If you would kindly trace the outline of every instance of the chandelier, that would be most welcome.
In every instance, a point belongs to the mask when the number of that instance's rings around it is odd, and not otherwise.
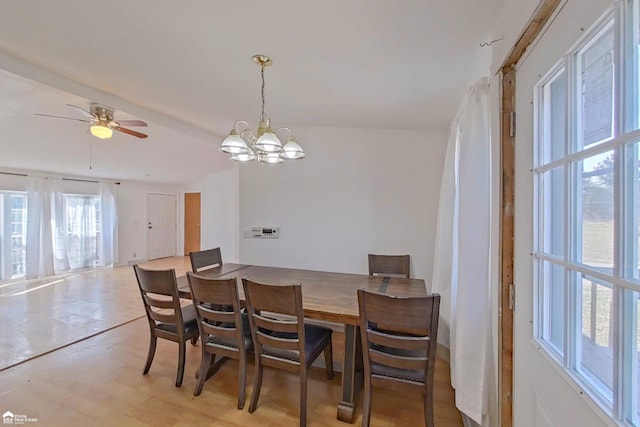
[[[253,133],[248,122],[242,120],[236,121],[233,128],[219,148],[220,151],[231,155],[230,159],[234,161],[245,162],[256,160],[262,164],[273,164],[280,163],[286,160],[292,160],[304,158],[305,154],[301,147],[297,142],[289,128],[280,128],[274,132],[271,127],[269,118],[265,116],[265,99],[264,90],[265,86],[264,71],[265,67],[271,65],[272,61],[269,57],[262,55],[255,55],[252,60],[260,66],[262,82],[261,91],[262,107],[260,121],[258,126],[257,133]],[[287,143],[283,146],[277,135],[283,131],[289,132]]]

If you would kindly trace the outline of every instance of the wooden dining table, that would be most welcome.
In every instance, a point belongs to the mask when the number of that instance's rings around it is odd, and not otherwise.
[[[237,277],[240,300],[244,300],[244,293],[241,279],[245,277],[257,282],[277,285],[300,283],[302,288],[304,316],[310,319],[344,325],[344,358],[342,368],[342,379],[341,400],[338,404],[337,417],[340,421],[353,422],[359,386],[358,378],[361,372],[362,360],[359,325],[359,313],[357,297],[357,290],[361,289],[401,296],[426,296],[427,292],[424,280],[393,277],[340,273],[227,263],[197,274],[223,279]],[[178,280],[179,293],[182,298],[191,298],[186,276],[180,276]]]

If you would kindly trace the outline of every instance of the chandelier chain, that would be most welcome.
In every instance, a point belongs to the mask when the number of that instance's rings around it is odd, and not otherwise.
[[[265,121],[265,98],[264,91],[265,87],[264,70],[264,64],[261,64],[261,76],[262,80],[261,91],[262,104],[261,117],[261,121]]]

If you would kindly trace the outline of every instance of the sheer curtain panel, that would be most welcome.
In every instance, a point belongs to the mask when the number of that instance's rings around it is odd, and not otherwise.
[[[118,262],[119,258],[118,253],[118,221],[116,196],[117,192],[117,185],[113,183],[101,182],[101,231],[100,260],[100,265],[104,266],[108,266]]]
[[[54,249],[52,223],[53,212],[52,207],[54,199],[54,188],[56,184],[52,178],[28,176],[27,183],[28,202],[27,207],[27,220],[25,273],[27,280],[54,275]]]
[[[491,238],[490,234],[492,217],[491,195],[491,150],[488,79],[484,78],[468,89],[452,124],[441,189],[436,238],[436,253],[434,261],[433,291],[442,294],[441,320],[449,329],[450,360],[452,384],[456,392],[456,405],[462,413],[466,426],[495,424],[497,420],[488,420],[490,394],[495,390],[495,369],[493,362],[491,315]]]

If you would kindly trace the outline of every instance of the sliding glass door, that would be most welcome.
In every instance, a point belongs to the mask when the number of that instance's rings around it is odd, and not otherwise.
[[[24,277],[25,271],[26,237],[27,205],[27,194],[23,192],[0,192],[0,280],[8,280]]]

